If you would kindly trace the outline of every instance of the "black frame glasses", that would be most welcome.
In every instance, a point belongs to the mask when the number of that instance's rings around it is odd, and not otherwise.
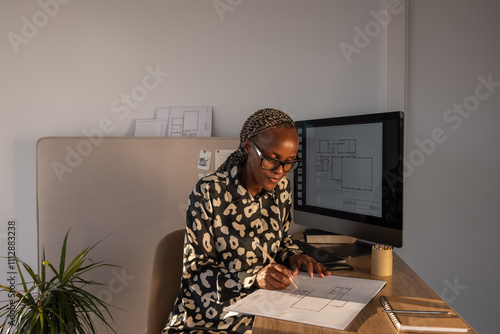
[[[289,161],[282,161],[265,155],[261,153],[259,149],[251,138],[249,139],[261,160],[261,164],[260,165],[262,169],[275,171],[275,170],[282,166],[283,172],[288,173],[293,171],[300,165],[301,161],[300,159],[293,160]]]

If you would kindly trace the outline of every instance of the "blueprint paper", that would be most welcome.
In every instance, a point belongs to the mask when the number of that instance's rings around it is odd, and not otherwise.
[[[267,317],[344,330],[362,310],[377,294],[385,285],[385,281],[345,277],[332,275],[321,278],[315,275],[312,279],[307,273],[301,273],[293,279],[299,289],[291,286],[284,290],[270,290],[260,289],[225,309],[226,311]]]
[[[166,135],[168,124],[166,120],[146,119],[137,119],[135,123],[135,137],[163,137]]]
[[[172,106],[168,107],[156,107],[156,119],[166,119],[168,124],[167,132],[167,136],[171,136],[175,137],[184,136],[209,137],[211,136],[212,119],[212,106]]]

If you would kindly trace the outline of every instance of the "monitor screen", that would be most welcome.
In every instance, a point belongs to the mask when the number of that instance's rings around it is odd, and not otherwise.
[[[402,112],[386,112],[381,113],[298,121],[296,123],[299,139],[298,155],[303,161],[301,165],[294,173],[294,219],[297,224],[334,233],[348,235],[370,242],[389,244],[395,247],[402,247],[402,214],[403,192],[402,174],[403,158],[403,139],[404,117]]]

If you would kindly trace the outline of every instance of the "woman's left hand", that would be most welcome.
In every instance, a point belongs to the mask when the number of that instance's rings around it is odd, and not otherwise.
[[[332,274],[327,270],[319,263],[310,256],[303,254],[299,255],[292,255],[289,259],[289,263],[292,270],[292,274],[295,276],[297,275],[299,270],[308,272],[310,277],[314,277],[313,276],[315,270],[322,279],[325,275],[328,276]]]

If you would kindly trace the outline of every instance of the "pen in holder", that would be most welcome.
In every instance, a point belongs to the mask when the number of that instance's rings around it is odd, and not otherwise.
[[[393,253],[392,246],[382,245],[381,244],[372,247],[371,266],[371,271],[372,275],[379,276],[391,276],[393,269]]]

